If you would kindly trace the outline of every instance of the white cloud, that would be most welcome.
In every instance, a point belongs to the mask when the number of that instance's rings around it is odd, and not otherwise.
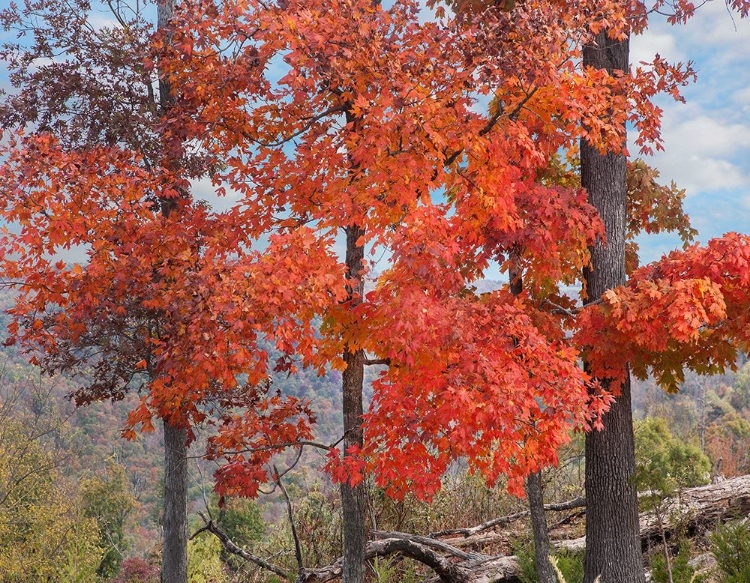
[[[698,156],[729,156],[737,153],[738,149],[745,149],[750,147],[750,124],[734,123],[730,120],[724,119],[720,111],[702,114],[677,123],[672,127],[666,126],[667,138],[675,147],[687,147]]]
[[[662,134],[666,151],[657,153],[649,162],[660,170],[662,179],[666,181],[674,180],[680,188],[686,188],[688,196],[698,196],[718,190],[741,188],[750,184],[750,164],[743,153],[750,149],[750,124],[737,123],[723,118],[720,111],[705,111],[697,105],[674,111],[668,110],[665,115]]]
[[[46,67],[55,63],[64,62],[64,59],[54,59],[42,57],[33,60],[29,65],[29,70],[37,70],[41,68]]]
[[[750,85],[744,89],[738,91],[731,96],[731,100],[734,105],[738,111],[744,114],[750,114]]]
[[[658,103],[663,109],[662,129],[665,151],[658,153],[647,161],[659,170],[663,181],[673,180],[682,188],[686,188],[688,197],[685,206],[702,242],[729,231],[750,232],[750,19],[731,18],[722,0],[714,0],[698,9],[695,17],[684,26],[670,26],[662,19],[652,19],[652,27],[646,34],[633,40],[633,65],[647,53],[659,52],[673,62],[692,60],[698,73],[698,82],[683,89],[688,104],[679,104],[667,97],[659,98]],[[653,259],[679,244],[676,237],[645,238],[641,242],[644,259]]]
[[[696,15],[683,27],[685,33],[681,35],[683,46],[689,46],[701,51],[719,51],[721,61],[725,63],[736,60],[746,62],[750,51],[750,21],[746,19],[740,19],[738,15],[732,14],[728,11],[724,2],[719,0],[714,0],[701,7],[696,11]]]
[[[652,62],[656,54],[672,62],[687,60],[682,51],[677,46],[677,42],[673,31],[658,32],[649,30],[642,35],[633,37],[631,41],[630,61],[633,66],[638,66],[640,62]]]
[[[118,22],[112,15],[94,12],[91,12],[88,17],[88,23],[96,30],[100,30],[106,28],[110,29],[117,28],[121,28],[121,26]]]
[[[217,193],[216,188],[209,177],[204,177],[197,180],[191,180],[191,192],[196,200],[202,200],[208,203],[212,209],[218,212],[222,212],[228,210],[237,203],[241,196],[240,193],[230,188],[226,188],[226,194],[221,196]]]

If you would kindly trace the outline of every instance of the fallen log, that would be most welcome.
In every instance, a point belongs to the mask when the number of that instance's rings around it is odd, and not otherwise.
[[[368,559],[395,555],[415,560],[431,568],[437,574],[432,583],[517,583],[519,570],[515,556],[492,556],[477,552],[467,552],[457,547],[479,546],[486,541],[496,541],[496,537],[484,534],[490,521],[478,527],[443,531],[444,535],[471,533],[467,536],[441,541],[433,535],[426,536],[397,532],[373,531],[375,539],[368,543],[366,553]],[[750,511],[750,474],[718,483],[684,490],[662,505],[660,513],[646,512],[640,514],[641,538],[644,548],[652,541],[661,539],[663,528],[668,537],[676,524],[693,532],[702,527],[714,526],[718,521],[740,516],[747,516]],[[325,567],[301,569],[294,583],[325,583],[339,579],[341,575],[341,560]],[[208,530],[218,536],[227,551],[247,558],[249,554],[232,543],[211,523],[202,529]],[[554,547],[575,552],[584,551],[585,537],[575,539],[551,541]],[[496,524],[504,524],[503,520],[497,519]]]
[[[435,537],[460,535],[466,537],[472,536],[499,526],[504,526],[516,520],[529,516],[530,512],[527,510],[496,518],[481,524],[468,528],[462,528],[450,529],[434,532],[429,535]],[[544,509],[548,511],[563,511],[585,507],[585,500],[582,496],[566,502],[555,504],[545,504]]]
[[[667,535],[671,534],[671,525],[678,524],[692,533],[709,526],[713,526],[717,521],[734,516],[747,516],[750,511],[750,474],[699,487],[686,489],[664,504],[660,513],[653,512],[641,513],[640,518],[641,540],[645,544],[650,540],[661,538],[659,515],[666,516],[670,524],[666,525]]]

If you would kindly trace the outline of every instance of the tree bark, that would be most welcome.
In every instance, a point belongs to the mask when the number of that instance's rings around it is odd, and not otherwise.
[[[557,583],[557,577],[549,560],[550,546],[544,506],[541,472],[536,472],[528,476],[526,480],[526,491],[531,521],[535,556],[535,566],[539,583]],[[511,294],[518,296],[523,292],[523,281],[522,272],[518,269],[516,260],[514,260],[509,271],[509,283]]]
[[[367,538],[366,525],[366,496],[365,483],[361,483],[353,487],[346,483],[341,484],[344,553],[343,558],[343,583],[364,583]],[[345,456],[351,446],[363,446],[362,422],[363,406],[364,356],[362,349],[351,351],[347,349],[342,356],[347,364],[342,376],[344,439],[343,443]],[[346,228],[346,256],[347,276],[352,283],[349,290],[349,299],[352,310],[360,302],[363,295],[364,247],[358,243],[364,232],[364,228],[354,225]]]
[[[585,583],[593,583],[599,576],[602,583],[641,583],[645,581],[639,538],[637,491],[634,484],[635,460],[630,388],[630,382],[627,378],[615,403],[603,419],[604,431],[591,431],[586,436],[585,459],[586,467],[585,480],[587,501]],[[592,300],[599,298],[604,292],[625,282],[626,186],[626,159],[622,153],[601,154],[583,139],[581,145],[581,184],[588,190],[589,202],[597,209],[606,229],[606,245],[599,241],[592,250],[591,268],[585,272],[588,296]],[[618,70],[628,72],[629,40],[618,41],[609,38],[605,32],[597,35],[594,43],[584,48],[583,65],[614,72]]]
[[[187,583],[187,483],[188,479],[187,468],[187,433],[185,429],[174,426],[164,419],[165,470],[162,562],[161,583]],[[160,0],[157,4],[157,28],[161,31],[167,31],[167,42],[172,42],[169,32],[169,24],[175,10],[176,0]],[[168,110],[173,101],[171,89],[167,80],[160,77],[159,88],[160,106],[163,114]],[[166,218],[174,208],[176,202],[170,199],[160,200],[162,213]]]
[[[551,553],[549,536],[544,507],[541,471],[528,475],[526,482],[526,488],[533,536],[537,577],[539,583],[557,583],[557,576],[549,559]]]
[[[165,469],[162,565],[162,583],[187,583],[187,484],[188,480],[187,465],[187,434],[184,428],[174,427],[164,420]]]

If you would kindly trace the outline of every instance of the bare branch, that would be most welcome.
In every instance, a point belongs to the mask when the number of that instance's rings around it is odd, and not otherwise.
[[[364,361],[364,365],[368,366],[381,365],[390,366],[391,362],[392,361],[388,358],[384,358],[386,359],[365,359]]]
[[[460,535],[468,537],[493,528],[499,526],[503,526],[518,519],[526,517],[530,514],[528,510],[520,512],[500,517],[499,517],[473,527],[467,528],[450,529],[431,533],[432,537],[456,535]],[[585,500],[582,496],[572,500],[556,504],[548,504],[543,507],[547,511],[561,511],[585,507]]]
[[[467,553],[442,541],[426,536],[416,535],[395,531],[373,531],[373,535],[380,539],[388,539],[390,538],[402,540],[408,540],[446,553],[465,560],[472,560],[478,558],[477,553]]]
[[[281,146],[291,141],[312,128],[315,123],[328,116],[333,114],[346,112],[346,108],[342,106],[335,106],[319,114],[307,118],[307,123],[297,130],[288,135],[283,137],[278,140],[270,142],[265,142],[243,132],[245,138],[262,147],[273,148]]]
[[[298,566],[299,572],[301,574],[305,571],[300,541],[297,533],[291,501],[285,487],[282,482],[281,477],[275,465],[273,468],[276,476],[276,483],[284,496],[286,503],[291,532],[293,538],[295,550],[295,555]]]
[[[203,513],[198,513],[206,524],[190,537],[192,538],[203,532],[208,531],[215,535],[220,541],[225,550],[230,553],[238,556],[256,565],[277,575],[285,581],[289,582],[290,580],[287,574],[279,567],[249,552],[235,544],[212,520],[207,520]]]
[[[306,440],[298,440],[300,441],[287,442],[283,442],[248,448],[227,452],[227,454],[241,454],[265,451],[282,450],[286,448],[307,446],[323,450],[327,452],[338,445],[341,440],[329,445],[317,442]],[[203,455],[197,455],[193,456],[189,456],[189,459],[196,459],[204,457]]]

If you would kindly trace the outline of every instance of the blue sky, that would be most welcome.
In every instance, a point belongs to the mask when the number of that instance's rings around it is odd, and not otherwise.
[[[684,26],[672,26],[655,16],[647,33],[631,40],[631,63],[649,59],[657,52],[670,61],[693,61],[698,73],[698,81],[685,89],[686,104],[675,103],[670,97],[659,101],[664,110],[663,123],[664,152],[659,152],[647,161],[661,171],[661,180],[672,180],[687,191],[686,208],[702,242],[732,230],[750,234],[750,21],[730,16],[722,0],[714,0],[699,9],[695,17]],[[653,260],[678,245],[676,237],[645,237],[641,242],[643,261]]]
[[[656,52],[671,61],[693,60],[698,73],[698,81],[684,89],[687,104],[676,103],[670,98],[660,98],[659,103],[663,109],[663,136],[665,149],[647,160],[659,170],[663,181],[673,180],[687,191],[686,208],[702,242],[729,231],[750,232],[750,21],[731,16],[722,0],[713,0],[700,8],[694,18],[684,26],[671,26],[661,17],[653,17],[651,27],[645,34],[631,39],[631,63],[652,59]],[[642,260],[652,261],[679,245],[678,238],[667,236],[645,237],[640,241]],[[92,15],[97,25],[110,24],[110,20],[103,11]],[[196,189],[209,198],[212,189],[207,180]],[[7,86],[7,75],[0,63],[0,86]],[[217,208],[232,202],[212,201]],[[8,7],[9,0],[0,0],[0,8]],[[635,154],[638,150],[631,146],[631,152]]]

